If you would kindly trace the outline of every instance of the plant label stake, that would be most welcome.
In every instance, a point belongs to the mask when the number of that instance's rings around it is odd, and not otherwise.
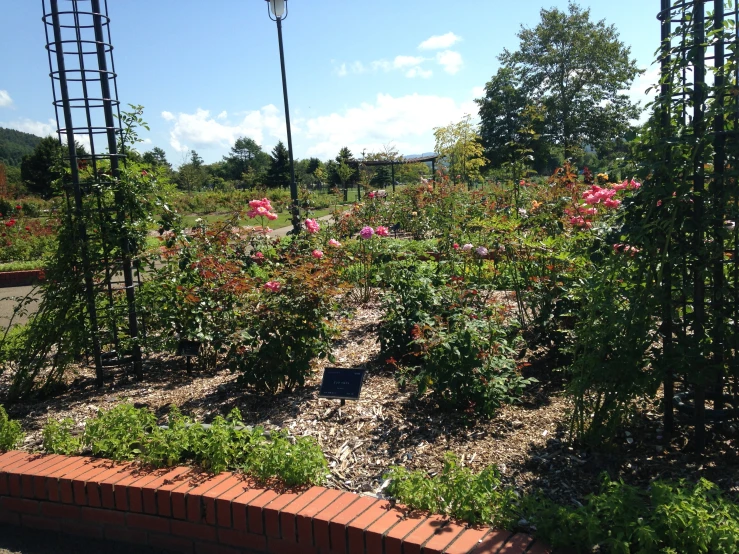
[[[325,368],[320,390],[318,396],[322,398],[335,399],[341,399],[341,406],[344,406],[346,400],[358,400],[360,395],[365,373],[365,369]]]
[[[201,343],[197,341],[186,340],[182,339],[178,344],[176,355],[181,356],[185,356],[187,364],[186,368],[189,375],[192,370],[192,363],[191,361],[192,357],[198,357]]]

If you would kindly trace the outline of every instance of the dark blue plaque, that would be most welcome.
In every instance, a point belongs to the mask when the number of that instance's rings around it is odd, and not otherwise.
[[[324,398],[358,400],[361,392],[365,370],[360,369],[325,368],[323,376],[320,391],[318,396]]]

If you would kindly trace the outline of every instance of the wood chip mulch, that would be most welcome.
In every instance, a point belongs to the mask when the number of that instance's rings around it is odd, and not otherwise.
[[[399,390],[393,371],[383,361],[376,336],[382,311],[377,301],[369,302],[341,321],[342,335],[334,344],[335,367],[368,369],[360,400],[341,407],[339,401],[317,398],[322,368],[329,362],[320,362],[304,388],[271,396],[246,391],[237,384],[235,375],[226,370],[186,375],[184,358],[169,356],[149,360],[144,383],[138,383],[122,371],[114,375],[102,390],[95,389],[92,367],[79,367],[64,392],[53,398],[30,401],[10,407],[11,416],[19,419],[28,434],[25,449],[40,448],[41,430],[48,418],[72,417],[80,427],[101,408],[108,409],[123,401],[150,408],[164,420],[171,404],[177,404],[184,413],[206,423],[238,406],[247,424],[286,429],[294,436],[315,436],[330,464],[330,486],[350,491],[381,494],[387,469],[396,464],[433,473],[440,470],[445,452],[454,452],[465,465],[475,471],[496,463],[506,481],[522,491],[541,490],[555,500],[568,504],[582,501],[584,495],[598,490],[602,471],[631,483],[645,485],[654,478],[709,478],[736,499],[739,495],[739,462],[736,426],[712,429],[713,445],[702,457],[690,452],[688,425],[680,425],[681,432],[670,440],[662,438],[660,416],[656,407],[644,402],[629,428],[620,430],[616,447],[606,452],[589,452],[567,443],[569,403],[560,377],[547,367],[546,358],[520,359],[524,372],[540,380],[529,388],[520,404],[503,406],[493,418],[481,418],[472,413],[443,413],[427,398],[416,398],[411,390]]]

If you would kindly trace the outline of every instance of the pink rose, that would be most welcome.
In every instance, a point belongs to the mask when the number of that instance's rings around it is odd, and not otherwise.
[[[366,226],[361,229],[361,230],[359,234],[362,239],[369,239],[374,235],[374,231],[371,226]]]
[[[335,239],[330,239],[329,242],[328,241],[329,246],[337,248],[342,246],[342,244],[340,242]]]
[[[281,283],[276,281],[270,281],[266,283],[265,283],[264,287],[272,292],[278,292],[281,288]]]
[[[320,226],[319,225],[315,219],[310,219],[310,218],[305,220],[305,225],[307,230],[309,234],[313,234],[319,231],[320,230]]]
[[[385,237],[389,235],[389,230],[387,227],[383,226],[379,226],[375,229],[375,233],[379,236]]]
[[[315,258],[319,259],[323,257],[323,252],[319,250],[315,249],[312,252],[312,256]]]

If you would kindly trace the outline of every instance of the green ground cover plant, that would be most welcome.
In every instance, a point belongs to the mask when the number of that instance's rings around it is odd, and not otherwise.
[[[3,405],[0,405],[0,452],[10,450],[22,444],[24,437],[20,424],[16,421],[9,419]]]

